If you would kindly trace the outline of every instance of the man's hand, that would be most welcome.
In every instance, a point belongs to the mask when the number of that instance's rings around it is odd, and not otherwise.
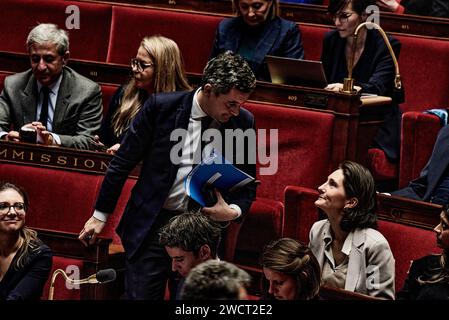
[[[8,132],[8,134],[4,135],[4,139],[7,141],[20,141],[20,137],[19,132],[15,131],[12,131]]]
[[[343,84],[341,83],[333,83],[326,86],[325,89],[328,90],[332,91],[337,92],[341,91],[343,88]],[[354,86],[354,88],[358,93],[362,88],[360,86]]]
[[[120,148],[120,144],[118,143],[116,144],[115,144],[109,148],[108,148],[106,152],[110,154],[115,155],[119,148]]]
[[[54,144],[54,140],[52,135],[51,134],[41,122],[35,121],[37,122],[32,122],[32,124],[35,128],[37,132],[38,137],[38,141],[46,145],[52,145]]]
[[[230,207],[224,200],[221,194],[218,190],[215,189],[215,193],[217,197],[217,203],[212,207],[204,207],[201,212],[209,216],[212,220],[219,221],[231,221],[237,218],[238,216],[238,212]]]
[[[94,244],[98,234],[102,231],[106,223],[99,220],[92,216],[85,224],[84,227],[79,234],[79,240],[86,246],[93,244]]]
[[[399,3],[395,0],[377,0],[376,3],[381,9],[392,12],[396,12],[399,6]]]

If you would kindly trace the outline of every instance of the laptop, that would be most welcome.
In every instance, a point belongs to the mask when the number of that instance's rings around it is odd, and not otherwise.
[[[327,86],[327,82],[322,63],[321,61],[305,60],[281,57],[267,55],[266,59],[271,78],[273,83],[278,84],[295,85],[319,88],[323,88]]]

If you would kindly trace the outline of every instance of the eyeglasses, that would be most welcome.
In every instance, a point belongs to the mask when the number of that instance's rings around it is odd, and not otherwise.
[[[15,203],[11,205],[7,202],[1,202],[0,205],[0,215],[6,215],[10,213],[11,208],[14,208],[15,213],[19,215],[21,215],[25,214],[25,212],[26,208],[24,203],[18,202]]]
[[[138,72],[143,72],[146,68],[155,66],[154,65],[154,63],[145,63],[142,61],[136,58],[132,58],[130,63],[131,67],[137,69]]]
[[[348,22],[349,16],[350,18],[353,14],[354,13],[350,13],[342,12],[342,13],[334,15],[335,14],[329,14],[329,16],[334,22],[338,19],[341,23],[345,23]]]

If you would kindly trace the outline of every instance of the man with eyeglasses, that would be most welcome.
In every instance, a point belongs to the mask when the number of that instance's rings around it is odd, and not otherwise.
[[[184,185],[185,179],[195,164],[194,159],[197,152],[203,150],[201,142],[207,140],[207,132],[202,136],[202,130],[210,127],[213,122],[223,138],[225,131],[254,131],[254,116],[242,107],[255,87],[256,79],[248,64],[242,57],[229,51],[209,61],[204,70],[200,88],[191,91],[164,93],[151,95],[132,122],[115,156],[111,161],[96,202],[94,214],[85,224],[78,237],[85,245],[94,244],[97,236],[103,229],[110,215],[114,210],[124,184],[131,170],[141,161],[143,162],[138,181],[134,188],[117,229],[126,253],[125,294],[127,299],[145,299],[154,300],[163,299],[167,281],[170,275],[171,263],[170,257],[159,241],[159,232],[172,218],[188,210],[190,203]],[[216,192],[216,201],[209,206],[201,208],[201,213],[217,221],[227,222],[234,220],[241,221],[248,211],[255,196],[256,184],[247,184],[236,192]],[[255,147],[246,140],[234,147],[226,144],[223,155],[237,167],[251,176],[255,176],[256,166],[250,159],[255,159]],[[183,132],[185,136],[172,139],[172,134]],[[180,162],[176,162],[179,153],[181,157]],[[245,158],[240,163],[236,160]]]
[[[36,142],[48,145],[58,145],[66,147],[81,149],[93,149],[92,137],[100,128],[102,116],[102,103],[100,87],[94,82],[80,75],[66,65],[69,58],[69,41],[67,33],[53,24],[40,24],[32,29],[27,38],[27,45],[31,66],[30,70],[7,77],[4,83],[4,88],[0,96],[0,138],[9,141],[19,141],[24,139],[18,132],[29,131],[36,132],[36,140],[26,142]]]

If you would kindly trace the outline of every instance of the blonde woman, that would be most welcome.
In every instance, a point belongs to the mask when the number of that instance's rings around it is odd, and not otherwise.
[[[132,120],[141,108],[148,97],[153,93],[170,92],[181,90],[192,90],[187,81],[180,51],[176,43],[172,40],[162,36],[153,36],[149,37],[145,37],[140,44],[135,58],[131,59],[132,77],[130,81],[125,85],[119,88],[114,95],[109,106],[108,112],[103,121],[100,132],[100,140],[108,147],[107,152],[113,154],[117,151],[120,146],[120,142],[124,136]]]
[[[25,225],[26,212],[29,205],[28,197],[24,191],[19,187],[11,183],[5,182],[0,182],[0,300],[37,300],[41,297],[44,286],[50,274],[52,263],[52,254],[50,249],[37,238],[35,231],[28,229]]]

